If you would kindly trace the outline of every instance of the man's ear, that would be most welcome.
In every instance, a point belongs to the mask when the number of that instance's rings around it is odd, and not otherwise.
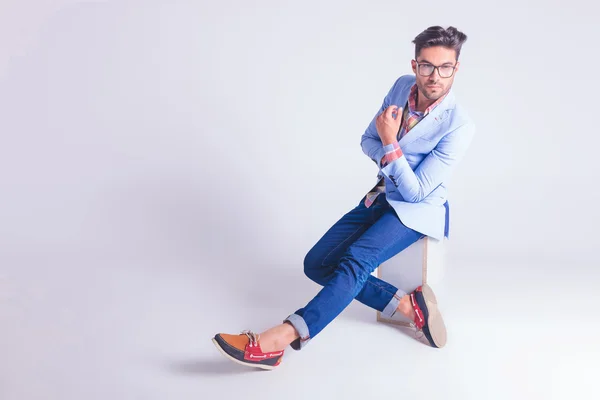
[[[416,74],[417,72],[416,67],[417,69],[417,64],[415,60],[411,60],[411,66],[414,73]]]

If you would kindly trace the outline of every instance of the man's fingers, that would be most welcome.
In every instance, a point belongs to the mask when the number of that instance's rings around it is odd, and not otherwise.
[[[387,118],[394,119],[392,114],[399,108],[395,105],[390,105],[384,112],[384,114]]]
[[[391,119],[395,121],[400,121],[402,117],[402,113],[403,109],[402,108],[395,105],[392,105],[388,107],[381,113],[380,117],[383,117],[387,119]],[[393,113],[394,114],[395,112],[396,116],[394,117]]]
[[[397,114],[395,120],[397,121],[401,120],[402,116],[403,109],[400,106],[396,112]]]

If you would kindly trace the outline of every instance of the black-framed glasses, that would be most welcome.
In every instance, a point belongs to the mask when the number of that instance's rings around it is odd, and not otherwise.
[[[418,74],[422,76],[427,77],[433,74],[436,69],[438,70],[438,73],[441,78],[450,78],[454,73],[456,66],[451,66],[445,65],[439,66],[435,66],[429,63],[421,63],[417,62],[418,69],[417,67]]]

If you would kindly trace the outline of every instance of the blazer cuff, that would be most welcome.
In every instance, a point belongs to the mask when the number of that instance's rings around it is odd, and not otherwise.
[[[389,179],[398,189],[400,193],[404,196],[405,191],[409,188],[406,188],[407,182],[403,179],[404,175],[408,173],[412,170],[406,158],[403,154],[402,156],[396,159],[391,163],[387,165],[381,169],[381,173]]]

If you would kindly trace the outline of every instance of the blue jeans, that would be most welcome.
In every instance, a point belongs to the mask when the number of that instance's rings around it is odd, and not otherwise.
[[[329,229],[307,254],[304,261],[304,269],[307,276],[317,283],[324,286],[316,296],[305,306],[286,318],[285,322],[292,324],[301,337],[290,345],[297,350],[301,349],[347,307],[355,299],[389,317],[395,312],[400,300],[406,293],[370,274],[381,264],[425,236],[403,225],[386,199],[384,194],[380,194],[373,205],[366,209],[363,198],[357,207],[347,213]]]

